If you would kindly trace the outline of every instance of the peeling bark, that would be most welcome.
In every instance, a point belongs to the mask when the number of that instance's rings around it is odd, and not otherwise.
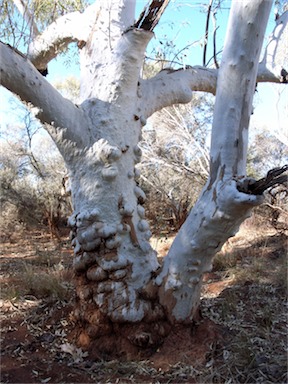
[[[159,21],[161,17],[161,16],[168,5],[169,4],[169,0],[150,0],[149,4],[145,7],[143,11],[140,15],[139,18],[134,25],[137,28],[143,29],[144,30],[151,31],[155,28]]]

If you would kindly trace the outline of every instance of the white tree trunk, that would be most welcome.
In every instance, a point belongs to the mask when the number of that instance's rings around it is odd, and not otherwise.
[[[272,1],[255,0],[252,2],[247,0],[233,2],[226,37],[225,45],[217,82],[217,88],[212,131],[210,177],[202,194],[190,213],[188,218],[180,230],[164,262],[164,267],[156,282],[161,286],[160,293],[160,301],[173,321],[190,322],[193,318],[199,302],[203,274],[211,269],[212,258],[221,248],[228,238],[236,234],[240,225],[249,214],[252,207],[261,203],[262,197],[242,193],[237,190],[237,179],[245,179],[248,138],[248,130],[256,81],[258,62],[264,37],[265,29],[271,7]]]
[[[271,4],[270,0],[245,0],[233,2],[220,71],[200,67],[162,71],[152,79],[144,80],[140,77],[146,47],[153,35],[152,31],[134,27],[135,0],[101,0],[81,15],[64,16],[50,26],[31,43],[29,54],[37,69],[43,68],[56,53],[59,43],[84,39],[80,52],[81,72],[81,105],[74,105],[62,97],[39,73],[28,60],[1,42],[1,83],[24,100],[39,108],[38,118],[44,123],[63,156],[69,171],[74,211],[69,221],[72,231],[72,241],[75,256],[74,261],[78,285],[78,318],[87,324],[87,337],[98,337],[111,331],[112,324],[128,322],[135,323],[144,321],[150,334],[165,336],[168,332],[165,326],[160,327],[158,323],[191,322],[198,307],[203,274],[211,268],[212,258],[226,240],[235,234],[253,206],[260,204],[261,197],[238,192],[237,184],[247,181],[245,175],[248,128],[262,42]],[[182,227],[161,267],[149,242],[151,234],[144,210],[145,195],[138,185],[139,172],[134,168],[141,158],[141,151],[138,145],[147,118],[157,110],[172,104],[190,102],[193,90],[217,93],[212,134],[210,178],[197,203]],[[281,82],[281,74],[269,72],[268,81]],[[74,24],[81,19],[88,21],[85,30],[81,32]],[[264,82],[266,68],[263,64],[257,78]],[[135,336],[135,343],[142,343],[142,335]],[[144,343],[153,343],[153,337],[149,337]]]

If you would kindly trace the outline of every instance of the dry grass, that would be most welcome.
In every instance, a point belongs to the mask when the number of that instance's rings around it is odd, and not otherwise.
[[[233,245],[217,256],[214,261],[214,271],[225,277],[229,276],[232,282],[219,296],[204,295],[202,302],[203,314],[218,324],[226,328],[227,336],[225,344],[215,358],[215,364],[210,374],[206,373],[201,382],[232,383],[287,383],[287,258],[287,237],[283,234],[258,232],[258,236],[248,227],[239,234]]]
[[[3,255],[1,273],[2,281],[1,286],[0,299],[5,300],[11,300],[20,299],[28,295],[33,296],[37,299],[47,299],[60,300],[69,295],[73,287],[71,283],[72,277],[72,269],[67,266],[67,260],[70,265],[72,263],[66,259],[64,262],[61,247],[43,234],[34,234],[29,236],[28,240],[19,242],[2,244],[2,250],[1,254]]]
[[[35,273],[35,268],[31,265],[25,265],[24,272],[22,278],[23,286],[23,290],[32,295],[38,298],[45,298],[50,297],[50,298],[62,300],[67,296],[69,288],[71,285],[70,283],[64,280],[63,265],[59,264],[50,268],[45,271],[40,271],[37,273]]]
[[[65,307],[74,290],[71,284],[71,273],[67,266],[72,260],[63,258],[62,251],[37,244],[23,261],[20,254],[18,261],[12,259],[2,273],[7,282],[2,285],[2,299],[13,301],[11,311],[15,306],[19,309],[28,295],[37,305],[34,312],[30,312],[25,321],[38,338],[51,333],[55,330],[56,347],[50,343],[47,349],[65,364],[72,366],[74,371],[87,375],[87,382],[141,383],[224,383],[228,384],[247,383],[285,383],[287,368],[287,335],[286,331],[287,319],[287,304],[286,300],[287,290],[287,237],[266,231],[256,234],[253,227],[244,228],[237,237],[214,259],[214,269],[204,288],[201,304],[203,317],[210,319],[221,327],[224,339],[213,345],[204,365],[196,366],[192,360],[190,365],[179,363],[169,367],[165,372],[151,365],[151,361],[140,361],[127,362],[115,360],[111,361],[91,361],[85,358],[81,364],[75,364],[71,355],[59,354],[59,344],[67,342],[66,335],[67,320],[64,325]],[[55,316],[53,310],[57,307],[61,313],[61,321],[52,322]],[[161,255],[166,253],[167,241],[163,242],[163,251]],[[51,323],[47,329],[47,321]],[[37,330],[33,328],[37,322]],[[217,276],[216,283],[213,275]],[[51,306],[51,301],[56,304]]]
[[[19,299],[26,296],[33,296],[37,299],[44,299],[61,300],[68,297],[71,293],[73,286],[71,282],[71,272],[64,271],[61,263],[45,270],[41,270],[32,264],[23,263],[22,272],[18,278],[11,282],[3,283],[1,289],[1,299],[6,300]]]
[[[287,362],[286,350],[287,346],[286,331],[286,301],[276,286],[265,284],[260,285],[252,283],[243,287],[239,285],[233,286],[211,301],[203,300],[203,313],[217,323],[227,328],[229,334],[226,345],[222,350],[222,355],[215,364],[217,373],[234,383],[282,383],[286,382]],[[221,359],[225,361],[221,365]]]

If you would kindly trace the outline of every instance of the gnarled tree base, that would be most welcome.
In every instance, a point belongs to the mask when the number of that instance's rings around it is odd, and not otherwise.
[[[144,360],[148,358],[152,361],[155,368],[168,369],[173,365],[177,363],[193,364],[198,365],[205,364],[210,345],[218,343],[222,336],[221,328],[208,319],[202,319],[200,315],[197,322],[195,321],[189,325],[177,324],[173,326],[166,320],[161,320],[150,323],[143,321],[136,323],[113,323],[100,315],[101,321],[97,334],[93,333],[94,326],[81,318],[77,320],[73,336],[73,342],[87,352],[88,350],[89,360],[93,361],[102,360],[114,360],[131,361]],[[97,312],[88,307],[87,314],[90,312],[91,316],[97,317]]]
[[[74,342],[80,347],[86,350],[96,358],[106,359],[115,358],[132,359],[149,357],[169,342],[168,340],[175,338],[175,334],[184,335],[191,335],[183,339],[190,340],[192,349],[192,339],[195,332],[197,333],[197,324],[201,324],[202,318],[199,309],[193,320],[190,324],[171,324],[166,316],[162,314],[153,321],[149,320],[149,316],[140,321],[134,322],[117,322],[113,321],[99,309],[93,299],[85,299],[78,296],[76,299],[73,315],[75,321]],[[83,276],[76,276],[75,280],[79,288],[83,287]],[[153,300],[151,300],[151,306],[154,306]],[[158,301],[154,304],[159,306]]]

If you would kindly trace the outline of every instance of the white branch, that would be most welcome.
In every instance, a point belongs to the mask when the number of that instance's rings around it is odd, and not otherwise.
[[[271,6],[271,1],[254,0],[251,4],[248,0],[233,3],[234,10],[229,19],[223,53],[218,78],[211,139],[211,179],[216,178],[217,173],[222,167],[226,177],[246,175],[246,167],[248,140],[248,131],[257,76],[259,59]],[[247,22],[241,21],[248,18]]]
[[[145,117],[147,118],[157,111],[165,107],[175,104],[191,102],[192,96],[192,91],[201,91],[215,94],[217,78],[217,70],[204,68],[205,67],[192,67],[194,68],[175,70],[165,69],[152,78],[147,80],[143,80],[141,84],[141,96],[143,100],[143,109]]]
[[[40,34],[33,40],[29,46],[29,52],[28,57],[37,69],[45,69],[49,61],[56,57],[58,54],[72,42],[79,41],[86,41],[92,29],[96,19],[97,12],[99,12],[99,7],[98,2],[90,6],[82,13],[78,12],[78,11],[67,14],[59,18],[46,28],[44,32]]]
[[[125,93],[132,88],[133,91],[133,97],[135,97],[135,86],[138,82],[141,69],[142,69],[143,61],[146,49],[149,42],[154,35],[153,32],[142,30],[140,30],[133,28],[122,35],[112,52],[114,59],[110,70],[109,77],[106,74],[106,78],[111,78],[111,70],[115,70],[114,82],[118,82],[118,86],[122,88],[121,92],[126,99],[128,95]],[[119,82],[117,81],[119,77]]]
[[[117,99],[122,96],[126,101],[129,96],[129,91],[133,89],[133,98],[135,101],[135,92],[143,63],[145,51],[149,42],[153,36],[152,32],[139,29],[133,28],[134,16],[135,0],[112,0],[108,2],[105,0],[100,0],[101,10],[97,19],[97,24],[80,53],[81,73],[81,78],[80,99],[84,100],[88,98],[94,97],[111,102],[110,98]],[[106,92],[109,87],[110,93]]]
[[[285,60],[287,66],[287,53],[288,45],[287,41],[288,37],[288,11],[285,11],[276,21],[276,25],[270,37],[264,53],[263,59],[261,61],[259,65],[259,69],[262,74],[262,78],[279,78],[281,82],[281,69],[285,67]],[[288,70],[288,68],[285,69]]]
[[[2,85],[13,93],[17,95],[24,101],[31,104],[39,109],[37,117],[43,123],[49,124],[48,130],[50,134],[59,146],[63,140],[77,142],[80,147],[83,142],[83,130],[87,122],[84,113],[71,102],[63,97],[35,68],[25,57],[18,53],[10,46],[0,42],[0,54],[1,58],[0,65],[0,71],[1,75],[0,80]],[[66,145],[63,141],[62,146]]]
[[[191,101],[193,91],[201,91],[216,95],[216,89],[218,70],[216,69],[210,69],[196,65],[195,67],[176,70],[168,70],[164,69],[151,79],[143,80],[141,84],[141,96],[143,100],[143,109],[145,117],[147,118],[157,111],[174,104],[183,103],[187,103]],[[282,83],[282,78],[280,72],[275,73],[270,71],[266,66],[260,63],[257,78],[257,82],[265,82]]]
[[[212,189],[205,189],[183,225],[177,235],[164,261],[163,269],[160,275],[157,277],[156,282],[160,287],[160,301],[166,308],[172,319],[179,321],[188,321],[193,318],[195,309],[198,307],[199,302],[202,279],[204,273],[211,271],[212,267],[212,258],[219,251],[228,238],[236,234],[241,224],[249,215],[250,210],[254,207],[258,205],[263,201],[263,197],[245,194],[238,191],[234,181],[226,183],[220,181],[214,185]],[[171,300],[170,295],[172,291],[175,301]]]

